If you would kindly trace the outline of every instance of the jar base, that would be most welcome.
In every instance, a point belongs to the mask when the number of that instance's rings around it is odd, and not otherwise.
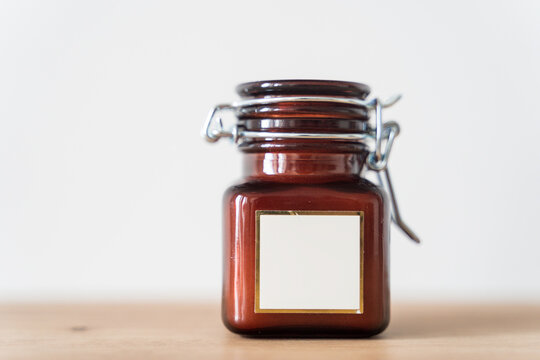
[[[389,319],[385,319],[379,326],[367,329],[359,328],[352,328],[312,327],[290,326],[269,327],[248,329],[237,327],[225,320],[223,322],[226,328],[232,332],[247,338],[307,338],[368,338],[376,336],[383,332],[389,326]]]

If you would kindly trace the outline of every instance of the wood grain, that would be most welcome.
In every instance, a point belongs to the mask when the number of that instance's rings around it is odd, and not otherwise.
[[[369,339],[259,339],[245,338],[228,332],[221,324],[218,304],[86,304],[20,305],[0,305],[0,359],[146,359],[461,359],[540,359],[540,305],[400,305],[393,308],[392,320],[389,329],[379,336]]]

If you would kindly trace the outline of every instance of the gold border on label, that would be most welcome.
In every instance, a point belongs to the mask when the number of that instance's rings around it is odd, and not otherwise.
[[[255,313],[322,313],[345,314],[362,314],[364,311],[364,211],[322,211],[316,210],[312,211],[308,210],[255,210],[256,221],[255,236],[255,259],[256,263],[255,280]],[[358,309],[261,309],[260,306],[260,215],[334,215],[338,216],[343,215],[358,215],[360,219],[360,301]]]

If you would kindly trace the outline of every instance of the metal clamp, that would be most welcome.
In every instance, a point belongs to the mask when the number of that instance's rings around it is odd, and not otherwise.
[[[216,106],[211,110],[201,131],[202,137],[209,142],[213,143],[223,138],[229,138],[236,144],[248,139],[263,139],[269,141],[279,139],[317,139],[364,142],[372,145],[373,150],[368,155],[367,164],[370,169],[376,172],[380,184],[388,192],[391,203],[392,221],[412,240],[419,243],[420,239],[406,224],[401,217],[388,168],[388,161],[395,138],[399,135],[400,129],[398,123],[393,121],[383,122],[382,115],[382,110],[393,105],[400,100],[401,95],[396,95],[384,101],[376,98],[368,100],[334,97],[304,96],[289,96],[243,100],[227,104],[221,104]],[[281,102],[330,102],[363,106],[375,112],[375,127],[369,127],[365,133],[304,133],[247,131],[236,124],[229,129],[225,129],[221,116],[223,112],[230,111],[237,117],[240,109],[251,106],[272,104]]]

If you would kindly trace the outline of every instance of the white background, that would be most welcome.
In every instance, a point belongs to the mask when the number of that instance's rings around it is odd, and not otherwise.
[[[367,82],[380,97],[402,92],[405,98],[387,114],[400,121],[403,130],[390,161],[403,214],[425,242],[417,247],[396,230],[392,234],[392,287],[394,300],[540,301],[540,153],[538,139],[540,128],[540,1],[453,1],[449,2],[359,1],[186,2],[176,1],[1,1],[0,6],[0,300],[10,301],[164,299],[219,299],[221,278],[221,194],[240,174],[240,156],[230,144],[207,145],[199,138],[199,129],[211,105],[236,99],[233,86],[244,81],[278,78],[320,78]]]

